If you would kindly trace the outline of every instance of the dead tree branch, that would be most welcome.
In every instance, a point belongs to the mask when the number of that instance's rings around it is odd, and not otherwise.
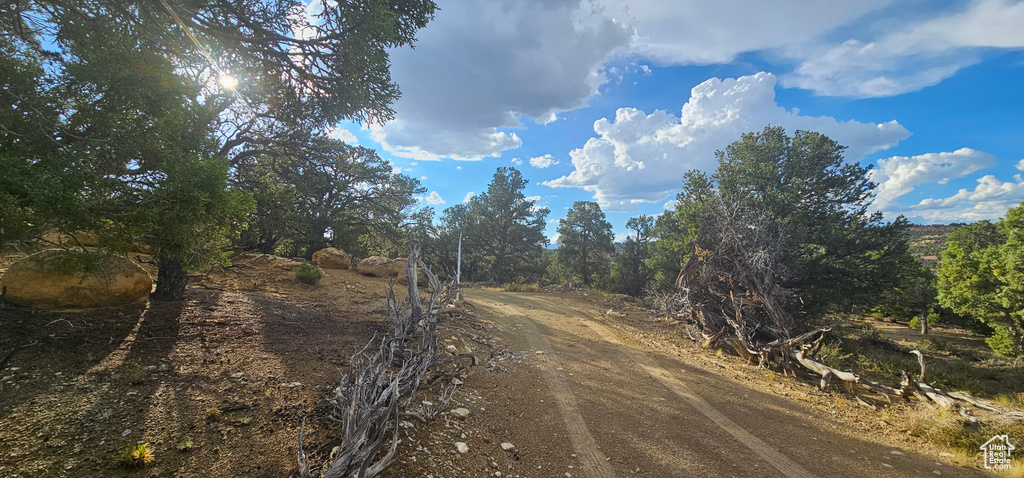
[[[444,410],[454,392],[454,388],[442,394],[437,402],[420,403],[414,410],[410,407],[427,371],[438,362],[436,331],[436,311],[444,309],[452,294],[422,262],[419,244],[413,244],[408,263],[408,299],[402,304],[396,299],[392,282],[387,295],[387,309],[393,320],[394,331],[378,341],[376,337],[351,358],[349,370],[329,400],[333,407],[331,419],[342,425],[339,450],[330,462],[312,469],[302,448],[301,431],[298,458],[300,473],[304,478],[320,476],[326,478],[375,477],[394,461],[397,444],[398,419],[402,416],[415,416],[425,421],[436,416]],[[417,266],[427,277],[431,292],[427,299],[421,298],[417,282]],[[381,455],[382,448],[388,438],[388,428],[393,430],[390,447]]]
[[[1007,417],[1024,416],[1022,412],[1012,411],[962,393],[949,394],[932,386],[925,381],[926,367],[923,354],[916,350],[912,351],[920,365],[920,372],[915,379],[903,370],[899,389],[871,381],[852,372],[830,367],[817,358],[829,332],[829,328],[816,329],[795,337],[796,323],[783,305],[790,302],[790,294],[781,285],[789,274],[781,262],[786,246],[786,234],[779,226],[737,206],[729,205],[720,200],[710,202],[702,220],[700,237],[696,240],[695,249],[681,269],[674,293],[662,298],[667,314],[688,321],[687,335],[707,346],[720,345],[732,350],[740,357],[764,367],[778,366],[789,372],[793,364],[820,377],[819,387],[824,390],[833,379],[851,384],[854,388],[880,395],[886,400],[916,398],[943,408],[957,408],[968,420],[977,421],[964,403]]]

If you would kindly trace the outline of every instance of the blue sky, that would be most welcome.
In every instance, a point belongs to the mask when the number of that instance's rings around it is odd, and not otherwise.
[[[704,0],[655,1],[577,0],[470,1],[440,0],[437,16],[418,36],[416,48],[392,51],[392,72],[404,95],[395,103],[396,119],[385,125],[339,124],[338,137],[376,149],[406,174],[419,178],[428,190],[422,201],[440,211],[484,189],[498,166],[516,166],[530,182],[526,194],[550,209],[549,237],[574,200],[597,200],[620,236],[629,217],[663,212],[678,190],[687,169],[714,170],[714,151],[767,124],[820,131],[848,146],[846,160],[874,165],[873,180],[879,184],[875,206],[891,219],[902,213],[916,223],[942,223],[997,219],[1024,198],[1024,1],[984,0],[969,2],[866,0],[860,2]]]

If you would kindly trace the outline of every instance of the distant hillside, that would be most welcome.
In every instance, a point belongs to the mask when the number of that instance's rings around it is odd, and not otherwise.
[[[945,225],[911,225],[907,233],[911,253],[918,258],[929,268],[933,270],[937,269],[941,253],[946,247],[946,238],[952,231],[959,227],[965,225],[960,223]]]

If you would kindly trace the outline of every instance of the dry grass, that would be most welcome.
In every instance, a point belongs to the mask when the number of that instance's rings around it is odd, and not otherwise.
[[[141,364],[135,363],[130,363],[123,366],[122,373],[123,378],[129,383],[133,385],[139,385],[144,383],[147,377],[147,371]]]
[[[540,289],[539,284],[535,283],[525,283],[517,284],[511,283],[503,286],[503,290],[507,292],[536,292]]]
[[[1024,437],[1024,422],[1005,421],[1001,423],[995,420],[976,424],[971,423],[952,411],[939,411],[937,414],[934,408],[926,407],[919,408],[909,413],[905,420],[905,425],[911,435],[922,437],[930,442],[946,449],[952,455],[947,457],[953,463],[963,466],[979,466],[981,458],[980,447],[995,435],[1008,435],[1012,438]],[[1006,476],[1024,477],[1024,460],[1015,460],[1009,472],[1016,470],[1016,474],[1011,473]]]

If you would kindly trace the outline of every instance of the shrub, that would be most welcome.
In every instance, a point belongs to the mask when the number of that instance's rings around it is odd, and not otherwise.
[[[830,341],[823,345],[817,355],[818,359],[827,366],[837,369],[842,369],[847,359],[854,355],[851,353],[846,353],[840,341]]]
[[[131,444],[120,450],[117,456],[116,460],[119,465],[126,468],[134,468],[143,467],[151,463],[154,459],[154,454],[148,443],[142,443],[140,444]]]
[[[509,292],[537,292],[539,289],[539,285],[536,283],[509,283],[511,284],[506,284],[503,288],[504,291]]]
[[[303,263],[297,268],[295,275],[297,280],[303,284],[312,285],[317,285],[323,275],[323,274],[319,267],[313,265],[308,263]]]
[[[918,316],[914,316],[910,321],[908,325],[910,329],[919,329],[920,327],[920,319]]]

